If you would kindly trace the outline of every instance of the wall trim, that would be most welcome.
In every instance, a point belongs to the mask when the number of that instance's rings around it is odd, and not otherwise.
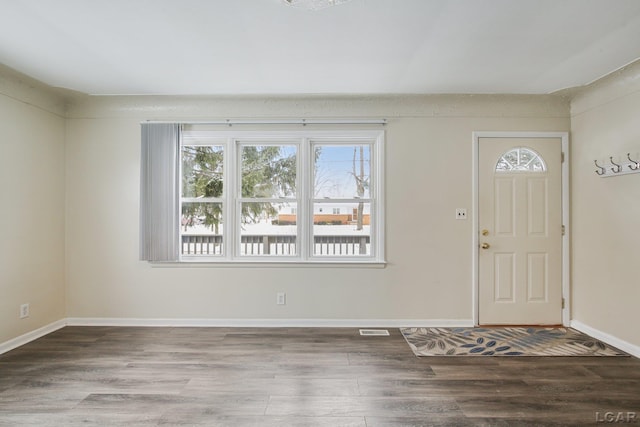
[[[568,119],[570,115],[570,105],[568,99],[552,94],[542,95],[520,94],[413,94],[328,94],[322,95],[190,95],[183,96],[169,95],[121,95],[109,96],[91,95],[74,97],[68,105],[67,119],[121,118],[158,121],[170,120],[191,121],[216,121],[228,119],[277,120],[296,118],[333,119],[342,117],[376,119],[387,118],[390,123],[400,118],[487,117],[503,118],[508,117],[527,117]],[[367,111],[366,117],[354,116],[354,111]]]
[[[636,357],[640,358],[640,346],[628,342],[607,333],[594,328],[576,320],[571,320],[571,327],[590,336],[606,343],[619,349]]]
[[[12,339],[0,344],[0,355],[26,344],[44,336],[64,327],[68,325],[66,319],[62,319]]]
[[[20,103],[40,110],[58,117],[64,119],[66,115],[65,97],[73,93],[64,89],[56,88],[49,86],[22,73],[0,64],[0,96],[7,98]]]
[[[176,318],[172,319],[128,318],[67,318],[67,325],[72,326],[128,326],[169,327],[386,327],[391,328],[414,327],[473,327],[473,319],[182,319]]]

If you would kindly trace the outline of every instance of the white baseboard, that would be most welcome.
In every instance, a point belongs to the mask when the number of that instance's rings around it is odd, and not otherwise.
[[[413,327],[473,327],[473,320],[469,319],[346,319],[155,319],[133,318],[68,318],[66,323],[70,326],[137,326],[160,327],[386,327],[390,328]]]
[[[591,327],[577,320],[571,320],[571,327],[590,336],[606,343],[634,356],[640,358],[640,346],[625,341],[614,336]]]
[[[0,344],[0,355],[37,339],[64,327],[67,325],[66,319],[62,319],[48,325],[22,335]]]

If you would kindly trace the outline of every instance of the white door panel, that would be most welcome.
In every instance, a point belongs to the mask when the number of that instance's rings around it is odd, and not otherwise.
[[[479,324],[562,324],[562,245],[561,140],[557,138],[479,138],[479,203],[478,224],[481,231],[478,260],[479,274]]]

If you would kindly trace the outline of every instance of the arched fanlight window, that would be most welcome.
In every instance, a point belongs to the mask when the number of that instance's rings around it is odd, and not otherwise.
[[[518,147],[508,151],[501,156],[497,163],[495,171],[500,172],[546,172],[546,165],[543,159],[534,151],[525,147]]]

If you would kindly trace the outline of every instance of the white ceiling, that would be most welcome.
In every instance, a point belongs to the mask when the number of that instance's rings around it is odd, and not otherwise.
[[[524,93],[539,94],[587,84],[640,58],[640,0],[356,0],[313,12],[287,6],[280,0],[0,0],[0,63],[53,86],[93,94],[249,94]]]

